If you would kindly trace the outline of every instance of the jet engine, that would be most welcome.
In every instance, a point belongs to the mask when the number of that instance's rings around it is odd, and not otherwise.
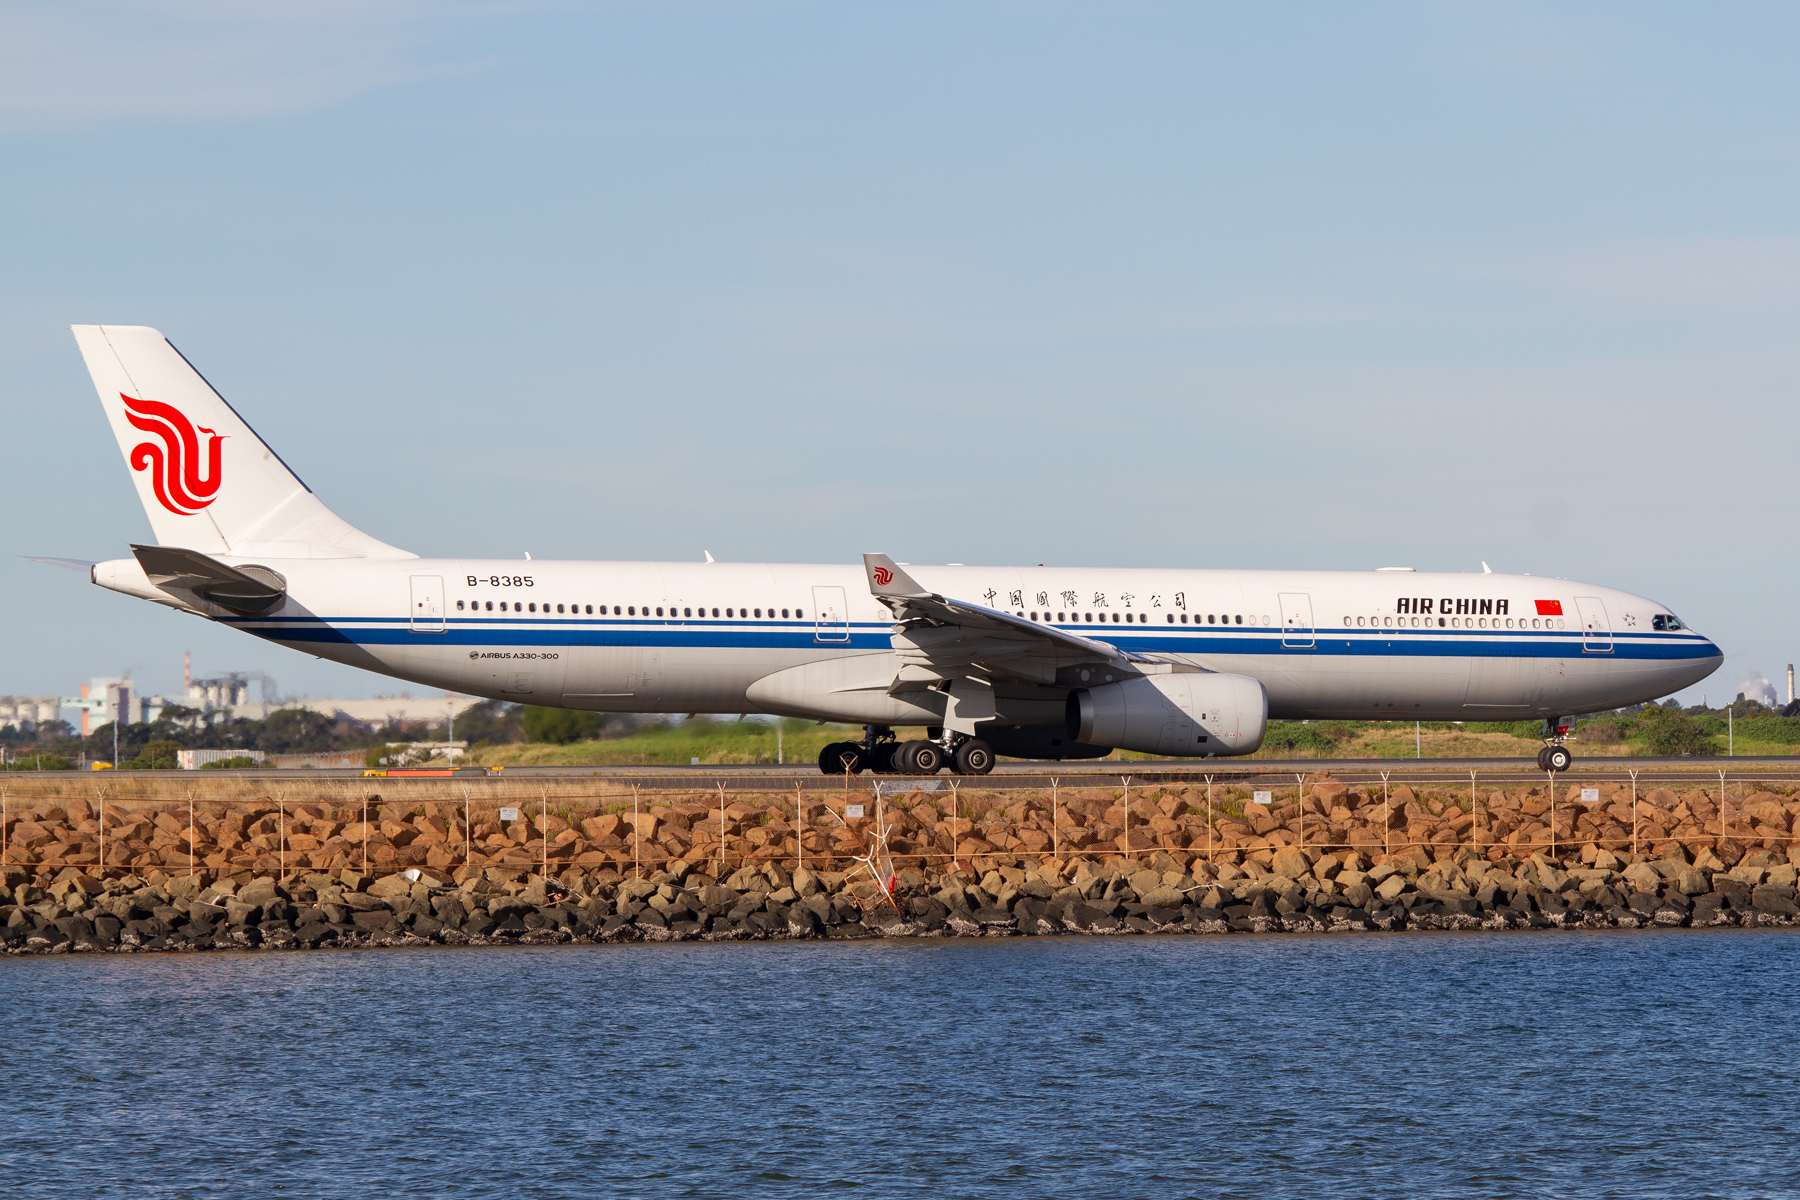
[[[1247,676],[1213,673],[1179,673],[1143,676],[1072,692],[1067,701],[1067,731],[1074,741],[1161,755],[1193,757],[1212,755],[1228,756],[1254,753],[1263,742],[1267,721],[1267,698],[1262,682]]]

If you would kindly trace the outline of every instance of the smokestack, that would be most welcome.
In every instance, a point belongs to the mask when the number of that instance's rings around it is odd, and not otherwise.
[[[184,695],[191,687],[191,650],[184,652]]]
[[[1790,663],[1787,667],[1787,693],[1788,703],[1793,704],[1795,697],[1795,671],[1794,664]]]

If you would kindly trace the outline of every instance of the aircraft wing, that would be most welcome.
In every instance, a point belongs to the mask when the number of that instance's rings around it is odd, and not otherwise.
[[[928,592],[885,554],[863,555],[872,594],[892,611],[899,622],[891,641],[903,665],[896,687],[976,674],[1014,678],[1035,683],[1055,683],[1059,669],[1083,663],[1147,663],[1152,661],[1112,645],[981,605]]]

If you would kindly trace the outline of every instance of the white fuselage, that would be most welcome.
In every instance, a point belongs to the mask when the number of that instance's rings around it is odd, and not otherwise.
[[[929,725],[933,715],[914,701],[888,701],[878,683],[894,678],[893,620],[856,565],[341,559],[274,561],[288,583],[288,601],[271,617],[219,619],[295,649],[435,687],[535,704],[618,712],[768,712],[824,719]],[[1507,720],[1602,710],[1667,696],[1709,675],[1722,659],[1712,642],[1669,621],[1659,603],[1613,589],[1544,577],[1480,574],[918,566],[908,569],[930,591],[1024,616],[1135,652],[1261,680],[1274,718]],[[1000,719],[1031,724],[1059,724],[1065,690],[1026,687],[999,691]],[[784,670],[799,686],[757,685]]]

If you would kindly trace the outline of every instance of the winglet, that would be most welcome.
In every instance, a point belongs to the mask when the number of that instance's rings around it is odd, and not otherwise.
[[[884,553],[864,553],[863,558],[872,596],[884,598],[927,598],[933,594],[921,586]]]

